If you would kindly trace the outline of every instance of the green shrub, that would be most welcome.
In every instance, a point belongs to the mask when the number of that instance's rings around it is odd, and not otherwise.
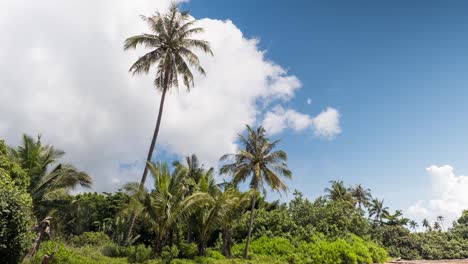
[[[136,245],[126,248],[126,255],[128,259],[131,263],[141,263],[145,261],[150,259],[152,253],[151,248],[144,246],[146,245],[141,244],[140,245]]]
[[[25,254],[31,245],[33,235],[32,228],[34,224],[32,216],[32,200],[25,188],[20,185],[24,183],[22,178],[23,173],[19,167],[10,161],[6,155],[5,145],[0,140],[0,258],[3,263],[18,263]],[[16,175],[22,181],[19,183],[15,182],[11,177],[12,174]]]
[[[110,238],[105,234],[102,232],[86,232],[82,234],[74,237],[70,240],[70,243],[74,246],[78,247],[89,246],[101,246],[107,244],[111,242]]]
[[[198,255],[197,243],[181,243],[179,246],[179,256],[177,257],[181,258],[192,259]]]
[[[249,247],[249,254],[269,256],[287,257],[294,250],[294,246],[287,238],[277,237],[270,238],[265,236],[259,238],[252,241]],[[232,248],[233,254],[237,256],[241,256],[244,250],[245,244],[237,244]]]
[[[225,256],[220,252],[216,250],[208,249],[206,253],[206,257],[214,259],[219,260],[225,259]]]
[[[163,261],[163,263],[169,263],[179,255],[179,251],[177,247],[178,246],[172,245],[174,246],[164,246],[163,249],[161,253],[161,257]]]
[[[142,244],[129,246],[129,247],[120,246],[113,243],[109,243],[102,248],[101,252],[104,256],[113,257],[126,257],[132,263],[141,263],[146,261],[150,259],[152,255],[152,251],[150,247],[146,247],[146,246]]]
[[[113,243],[110,243],[102,247],[101,253],[105,256],[112,257],[125,257],[126,255],[126,248],[122,246],[117,245]]]
[[[101,255],[99,251],[94,248],[90,247],[80,248],[76,248],[68,247],[61,243],[53,259],[50,264],[68,263],[66,264],[124,264],[128,263],[126,258],[112,258]],[[46,241],[41,244],[41,247],[32,262],[32,264],[37,264],[41,263],[41,259],[45,254],[49,254],[53,252],[55,248],[56,243],[51,241]]]

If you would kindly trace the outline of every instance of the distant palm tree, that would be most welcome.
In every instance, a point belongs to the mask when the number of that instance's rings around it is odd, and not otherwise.
[[[359,184],[355,186],[350,188],[349,190],[351,193],[351,195],[357,203],[359,209],[362,209],[362,206],[367,206],[372,197],[371,196],[371,190],[362,186],[362,184]]]
[[[386,224],[389,225],[397,225],[402,226],[407,225],[410,221],[410,219],[403,217],[402,218],[403,214],[401,210],[396,210],[394,214],[387,213],[389,214],[386,216],[387,220]]]
[[[287,153],[281,150],[274,151],[279,141],[275,141],[271,142],[269,138],[267,138],[265,129],[261,126],[255,130],[247,125],[247,136],[239,135],[239,140],[243,147],[237,153],[224,155],[220,161],[230,161],[233,163],[225,164],[220,170],[222,174],[232,174],[234,186],[250,178],[250,187],[255,193],[261,190],[266,191],[265,187],[268,186],[275,191],[286,191],[287,187],[280,176],[290,179],[292,176],[291,172],[287,167]],[[251,203],[250,218],[245,248],[243,256],[247,258],[254,217],[254,212],[257,196],[253,193]]]
[[[20,146],[10,149],[11,156],[26,170],[30,178],[30,183],[28,189],[33,201],[33,207],[34,213],[39,221],[46,217],[53,209],[63,208],[70,202],[67,198],[69,191],[79,186],[87,188],[91,187],[92,183],[91,177],[84,172],[78,170],[70,164],[59,163],[59,159],[65,155],[65,152],[54,148],[52,145],[43,145],[40,136],[36,139],[24,134]]]
[[[431,229],[432,229],[430,224],[428,220],[427,219],[423,219],[422,224],[423,227],[426,228],[426,231],[431,231]]]
[[[388,211],[388,207],[385,207],[383,204],[384,200],[379,200],[376,198],[371,201],[371,202],[369,210],[369,215],[370,217],[374,216],[374,220],[379,222],[382,223],[384,218],[388,217],[389,213]]]
[[[418,226],[419,226],[417,222],[413,220],[410,220],[408,223],[411,229],[413,229],[415,231]]]
[[[325,192],[327,193],[325,197],[332,201],[348,203],[349,204],[353,204],[353,199],[352,194],[348,191],[343,182],[343,181],[339,180],[341,181],[330,181],[329,183],[331,184],[331,188],[325,188]]]
[[[205,71],[201,66],[198,57],[192,50],[199,49],[206,53],[212,54],[208,41],[190,38],[195,34],[203,32],[203,28],[193,26],[197,21],[192,18],[187,11],[180,12],[176,4],[172,4],[167,14],[162,14],[158,12],[154,15],[150,17],[141,16],[148,25],[152,32],[151,34],[143,34],[132,36],[125,40],[124,47],[125,50],[134,49],[138,46],[144,46],[153,50],[140,57],[129,69],[133,74],[148,73],[153,66],[156,65],[156,74],[154,82],[155,87],[162,92],[157,121],[150,146],[146,161],[151,161],[155,145],[159,131],[165,98],[167,92],[172,87],[179,87],[179,76],[188,90],[194,85],[193,75],[190,69],[189,65],[199,72],[200,74],[205,75]],[[140,183],[140,188],[143,188],[148,172],[148,166],[145,167]],[[132,214],[129,234],[131,234],[136,216]]]
[[[434,221],[433,228],[434,230],[441,231],[441,227],[440,223],[436,221],[435,223]]]
[[[444,227],[443,225],[444,217],[442,215],[438,215],[440,216],[437,216],[437,221],[440,225],[440,226],[443,231]]]

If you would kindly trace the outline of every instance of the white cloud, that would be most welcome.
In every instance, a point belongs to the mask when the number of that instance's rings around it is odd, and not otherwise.
[[[324,111],[322,112],[313,119],[314,131],[315,135],[325,137],[330,139],[341,133],[341,128],[339,123],[340,115],[338,111],[333,108],[329,107]]]
[[[432,198],[427,201],[421,200],[409,207],[407,211],[409,216],[414,218],[420,221],[425,218],[431,221],[435,221],[438,215],[442,215],[445,219],[446,224],[450,224],[460,216],[463,210],[468,208],[468,194],[466,191],[468,188],[468,176],[459,175],[455,175],[452,166],[448,165],[440,166],[432,165],[426,169],[427,172],[430,178],[432,190]]]
[[[307,101],[306,101],[308,105],[311,105],[312,103],[312,99],[311,98],[307,98]]]
[[[20,0],[0,1],[0,35],[9,36],[9,40],[0,43],[0,90],[0,138],[6,138],[10,144],[18,144],[22,133],[35,134],[41,133],[44,139],[67,152],[66,159],[93,176],[96,190],[113,190],[125,182],[139,179],[142,166],[155,124],[160,95],[152,86],[152,76],[132,77],[128,72],[129,65],[145,51],[123,52],[122,45],[125,37],[147,31],[146,25],[139,20],[139,14],[149,15],[156,10],[165,10],[171,0],[158,1],[142,0],[131,1],[119,0],[85,1],[81,0],[60,1],[56,0],[32,1]],[[280,66],[266,59],[263,51],[259,50],[255,39],[246,39],[238,28],[230,21],[222,21],[205,18],[199,24],[206,29],[201,37],[209,40],[216,57],[201,55],[200,59],[207,73],[207,77],[195,76],[195,87],[189,94],[182,88],[169,94],[165,106],[157,151],[168,151],[181,156],[196,152],[207,165],[214,165],[220,155],[236,150],[236,134],[242,132],[245,124],[255,124],[272,103],[278,104],[291,99],[300,87],[300,80],[289,74]],[[288,124],[298,131],[311,124],[308,116],[291,110]],[[328,131],[321,118],[313,120],[316,130]],[[317,135],[328,135],[326,131]],[[259,100],[269,103],[259,104]]]
[[[281,106],[277,106],[270,111],[266,113],[262,123],[266,130],[271,134],[276,134],[282,132],[285,128],[290,128],[296,131],[302,131],[308,128],[313,129],[316,136],[327,138],[332,138],[342,132],[339,123],[339,114],[337,110],[329,107],[315,117],[312,117],[306,114],[300,113],[293,109],[285,109]]]

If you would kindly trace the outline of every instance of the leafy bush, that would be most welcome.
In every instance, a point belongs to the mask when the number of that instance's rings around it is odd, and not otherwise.
[[[32,230],[33,225],[32,210],[32,200],[25,187],[26,181],[24,171],[17,165],[9,159],[6,152],[6,148],[2,140],[0,142],[0,258],[3,263],[18,263],[30,247],[33,235]]]
[[[305,263],[316,264],[328,263],[333,264],[335,263],[339,264],[343,263],[348,264],[381,263],[385,262],[387,258],[387,254],[385,250],[374,243],[366,241],[356,235],[351,235],[345,239],[341,238],[333,241],[329,241],[322,238],[316,237],[311,238],[312,242],[308,243],[303,241],[296,246],[287,239],[279,237],[269,238],[265,236],[252,241],[249,251],[252,257],[267,256],[273,257],[279,261],[290,263]],[[242,253],[244,245],[238,244],[233,247],[233,253],[238,256]]]
[[[151,258],[152,252],[151,248],[147,247],[143,244],[126,247],[117,245],[113,243],[109,243],[102,248],[101,252],[104,256],[113,257],[127,257],[131,263],[142,263]]]
[[[79,247],[88,246],[101,246],[107,244],[111,242],[110,238],[105,234],[102,232],[86,232],[78,236],[73,237],[70,242],[73,246]]]
[[[280,237],[275,237],[271,238],[264,236],[259,238],[252,241],[249,247],[249,254],[260,255],[271,256],[286,257],[293,251],[294,247],[291,243],[289,239]],[[237,244],[232,248],[234,256],[241,256],[244,250],[245,244]]]
[[[161,257],[163,261],[163,263],[171,263],[171,261],[177,257],[179,253],[177,246],[173,245],[172,247],[168,246],[164,246],[162,251],[161,253]]]
[[[144,246],[146,245],[141,244],[139,245],[131,246],[127,248],[126,249],[126,255],[128,259],[131,263],[141,263],[151,258],[151,254],[152,254],[151,248]]]
[[[219,260],[225,259],[225,257],[221,252],[214,250],[208,249],[206,253],[206,257],[214,259]]]
[[[184,258],[191,259],[197,256],[198,254],[197,244],[195,243],[181,243],[178,248],[179,248],[179,253],[178,257],[180,258]]]
[[[126,258],[112,258],[101,255],[99,251],[95,249],[90,247],[80,248],[76,248],[68,247],[61,243],[55,255],[50,264],[60,263],[75,264],[121,264],[128,263]],[[38,264],[42,262],[41,259],[45,254],[49,254],[53,252],[55,248],[55,242],[50,241],[46,241],[41,244],[41,247],[38,252],[36,256],[31,263],[34,264]]]

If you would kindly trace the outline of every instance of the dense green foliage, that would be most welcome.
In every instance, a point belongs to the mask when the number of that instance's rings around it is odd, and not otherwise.
[[[32,214],[32,201],[30,196],[27,192],[25,188],[28,182],[26,174],[18,165],[11,161],[7,155],[7,149],[3,141],[0,141],[0,258],[3,263],[15,263],[19,261],[31,245],[33,221]]]

